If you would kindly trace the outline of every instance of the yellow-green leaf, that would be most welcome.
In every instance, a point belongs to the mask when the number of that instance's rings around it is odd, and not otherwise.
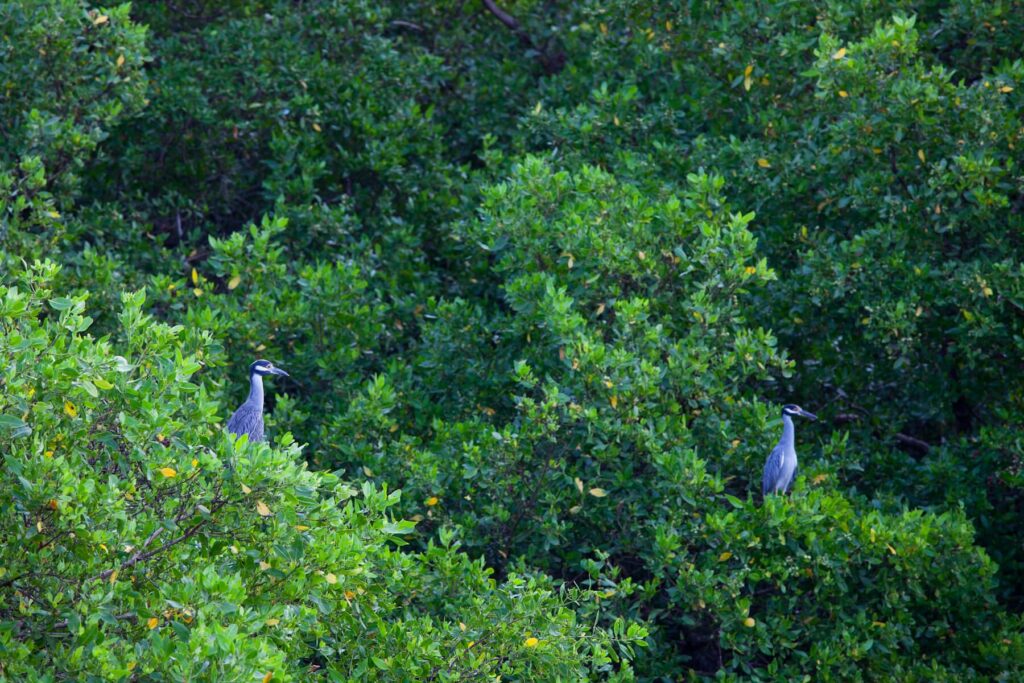
[[[229,290],[235,289],[240,284],[241,280],[240,275],[235,275],[228,281],[227,286]]]
[[[836,60],[840,60],[844,58],[848,50],[844,47],[841,48],[832,55],[832,59]]]
[[[93,380],[93,384],[102,390],[109,390],[113,388],[113,384],[105,379],[101,378],[96,378]]]
[[[597,487],[589,489],[589,494],[595,497],[602,498],[608,495],[607,491],[602,488]]]
[[[721,563],[722,562],[726,561],[732,557],[732,553],[729,551],[725,551],[720,554],[720,555],[718,559]]]
[[[757,161],[758,166],[762,168],[771,168],[771,163],[767,159],[763,158],[759,158]]]
[[[272,515],[270,508],[262,501],[257,501],[256,510],[260,516],[267,517]]]

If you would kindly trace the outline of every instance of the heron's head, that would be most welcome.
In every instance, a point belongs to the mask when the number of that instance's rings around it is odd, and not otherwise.
[[[289,376],[288,373],[281,369],[276,367],[269,361],[261,359],[254,362],[250,365],[250,376],[255,374],[260,376],[275,375]]]
[[[817,416],[803,409],[799,406],[794,404],[788,404],[783,406],[782,411],[782,415],[791,417],[798,416],[808,418],[812,420],[816,420]]]

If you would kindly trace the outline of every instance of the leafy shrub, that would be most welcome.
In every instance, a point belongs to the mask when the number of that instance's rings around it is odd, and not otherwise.
[[[450,533],[420,555],[396,551],[415,526],[388,515],[400,496],[366,484],[358,491],[330,473],[308,471],[289,433],[274,448],[219,436],[217,406],[196,374],[202,366],[197,354],[182,354],[179,327],[157,322],[142,312],[144,292],[124,295],[117,343],[88,337],[85,296],[61,297],[48,288],[58,266],[44,261],[17,282],[0,287],[4,399],[0,406],[5,453],[0,488],[4,502],[0,608],[0,673],[22,680],[45,680],[50,675],[120,679],[137,675],[215,680],[294,680],[319,670],[331,679],[404,680],[433,676],[454,679],[499,675],[512,678],[582,678],[608,668],[614,651],[580,624],[566,602],[587,599],[583,591],[557,596],[547,579],[512,576],[496,585],[484,564],[467,559]],[[645,635],[635,627],[620,633],[624,646]]]

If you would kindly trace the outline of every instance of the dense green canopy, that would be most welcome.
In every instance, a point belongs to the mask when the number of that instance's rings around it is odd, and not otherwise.
[[[0,681],[697,680],[1021,680],[1024,666],[1024,4],[1019,0],[765,2],[464,0],[158,0],[102,8],[84,0],[0,0]],[[781,404],[798,402],[821,418],[797,427],[800,466],[791,494],[760,500],[760,468],[779,435]],[[247,393],[246,368],[267,357],[291,374],[268,385],[267,444],[229,438],[223,424]]]

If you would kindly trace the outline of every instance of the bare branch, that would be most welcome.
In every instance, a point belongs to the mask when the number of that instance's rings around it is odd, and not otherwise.
[[[900,433],[898,433],[894,436],[899,443],[924,453],[928,453],[931,448],[930,444],[922,440]]]

